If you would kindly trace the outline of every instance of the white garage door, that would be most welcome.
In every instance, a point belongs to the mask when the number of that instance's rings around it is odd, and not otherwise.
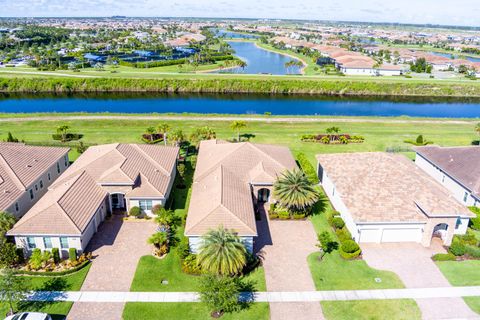
[[[382,242],[420,242],[421,240],[421,229],[415,228],[411,228],[413,229],[384,229],[383,231],[382,238]]]
[[[381,229],[363,229],[361,230],[360,231],[359,242],[376,242],[376,243],[380,242],[382,234],[381,231]]]

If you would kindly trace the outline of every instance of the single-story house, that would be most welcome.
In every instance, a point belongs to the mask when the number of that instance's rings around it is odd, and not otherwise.
[[[18,218],[22,217],[46,192],[48,187],[64,172],[69,165],[69,160],[68,156],[69,148],[65,148],[34,146],[28,146],[23,143],[16,143],[0,142],[0,211],[6,211]]]
[[[127,144],[111,144],[90,147],[51,185],[48,191],[6,235],[14,237],[18,247],[24,248],[27,255],[35,248],[45,249],[60,248],[64,257],[70,248],[76,248],[78,252],[84,252],[89,242],[106,216],[116,210],[127,211],[134,206],[140,207],[146,214],[151,215],[151,209],[155,204],[164,205],[168,198],[174,181],[179,148],[166,146]]]
[[[192,192],[185,230],[185,234],[189,239],[190,248],[193,253],[197,252],[203,235],[210,230],[220,226],[233,230],[241,237],[249,251],[253,252],[253,243],[257,233],[254,204],[260,205],[274,201],[272,194],[272,187],[278,176],[287,170],[291,170],[297,167],[296,163],[289,149],[281,146],[254,144],[249,142],[231,143],[219,140],[206,140],[201,142],[193,182]]]
[[[429,175],[451,192],[456,199],[466,206],[475,206],[480,207],[480,147],[476,146],[457,147],[424,146],[415,148],[416,154],[415,163]]]
[[[317,155],[318,165],[318,175],[322,185],[334,208],[339,212],[352,236],[358,243],[371,242],[377,243],[388,242],[416,242],[429,247],[433,236],[441,237],[445,245],[450,245],[454,234],[465,234],[467,229],[470,218],[475,216],[468,209],[455,200],[452,194],[412,162],[402,155],[379,152],[367,152],[365,153],[331,154]]]

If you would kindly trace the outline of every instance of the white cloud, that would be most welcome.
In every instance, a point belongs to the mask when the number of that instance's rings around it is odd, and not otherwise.
[[[345,0],[305,0],[296,3],[291,0],[223,0],[219,1],[211,0],[178,0],[174,2],[165,0],[23,0],[0,0],[0,16],[107,16],[116,15],[139,16],[206,17],[282,18],[291,19],[336,20],[386,22],[447,24],[470,25],[480,25],[478,18],[480,9],[478,5],[478,0],[458,0],[453,4],[446,0]]]

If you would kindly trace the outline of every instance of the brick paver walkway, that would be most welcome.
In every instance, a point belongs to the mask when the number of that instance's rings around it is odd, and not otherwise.
[[[90,243],[87,251],[93,252],[94,259],[90,270],[81,289],[83,291],[129,291],[134,275],[140,257],[150,253],[151,247],[147,244],[147,240],[150,235],[154,233],[155,227],[154,223],[149,221],[131,221],[123,222],[121,216],[114,215],[112,219],[104,222],[101,226]],[[84,302],[79,302],[74,304],[67,318],[74,320],[88,320],[92,319],[113,320],[121,319],[123,311],[124,303],[107,303],[99,304]]]
[[[257,222],[257,229],[259,237],[255,244],[255,251],[259,251],[263,259],[267,289],[267,291],[315,291],[315,286],[309,268],[307,261],[307,256],[319,248],[316,247],[316,235],[310,221],[269,221],[268,223],[264,212],[261,212],[262,220]],[[301,302],[283,303],[271,302],[270,306],[271,320],[289,320],[293,319],[298,320],[309,320],[324,319],[320,304],[321,303],[305,301]]]
[[[399,276],[407,288],[433,288],[437,291],[445,289],[437,289],[437,287],[451,287],[448,281],[431,259],[432,254],[440,252],[444,252],[444,250],[438,242],[434,241],[430,249],[414,243],[362,244],[363,256],[365,260],[371,267],[379,269],[393,271]],[[462,299],[457,297],[453,298],[444,297],[434,298],[425,298],[420,296],[416,301],[422,313],[422,318],[427,320],[454,319],[480,319],[479,315],[475,314]]]

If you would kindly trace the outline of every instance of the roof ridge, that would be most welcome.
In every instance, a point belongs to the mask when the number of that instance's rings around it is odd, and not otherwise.
[[[267,153],[260,149],[259,149],[257,145],[249,142],[245,142],[249,145],[252,146],[252,147],[268,157],[270,159],[277,164],[282,167],[284,167],[284,165],[282,164],[274,158]]]
[[[231,151],[227,153],[222,157],[214,164],[209,168],[202,174],[198,177],[197,178],[196,180],[199,181],[206,177],[207,176],[213,171],[218,168],[219,163],[221,166],[221,162],[229,156],[234,152],[238,150],[241,146],[242,147],[241,143],[228,143],[230,144],[225,144],[227,145],[232,144],[230,145],[241,145],[236,148],[232,148],[232,150]],[[211,141],[209,140],[203,140],[206,141]],[[215,141],[218,141],[216,138]],[[216,144],[214,145],[218,145],[220,144]],[[200,148],[201,150],[201,146],[200,144]]]
[[[6,170],[7,173],[17,186],[18,187],[23,190],[26,191],[26,187],[19,178],[6,160],[0,152],[0,164],[2,164],[5,166]]]

